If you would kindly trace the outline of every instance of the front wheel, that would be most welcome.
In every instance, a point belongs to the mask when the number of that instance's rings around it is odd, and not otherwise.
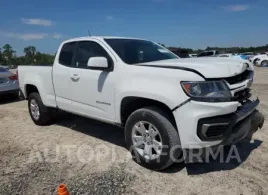
[[[161,170],[166,168],[169,166],[180,156],[181,152],[179,135],[177,131],[170,121],[166,114],[161,110],[157,108],[151,107],[136,110],[136,111],[131,114],[126,123],[125,130],[125,137],[128,148],[132,154],[134,160],[139,164],[147,168],[155,170]]]
[[[43,103],[39,94],[35,92],[29,95],[28,102],[28,107],[30,115],[33,121],[36,125],[46,125],[50,124],[51,120],[52,120],[52,116],[50,110],[50,108],[46,107]]]

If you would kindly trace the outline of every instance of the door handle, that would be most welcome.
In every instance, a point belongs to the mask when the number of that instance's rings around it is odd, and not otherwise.
[[[73,74],[71,77],[72,80],[75,81],[79,80],[80,78],[78,74]]]

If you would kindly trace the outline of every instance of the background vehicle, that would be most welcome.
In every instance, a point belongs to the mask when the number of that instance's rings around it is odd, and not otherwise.
[[[0,67],[0,96],[7,95],[13,96],[13,97],[17,98],[19,95],[19,87],[17,75],[10,72],[7,69],[3,68]]]
[[[264,53],[262,54],[260,54],[255,56],[250,59],[249,60],[255,65],[257,65],[257,61],[262,58],[264,57],[264,58],[268,56],[268,54]]]
[[[189,58],[190,57],[188,51],[185,49],[173,48],[169,48],[169,50],[173,52],[175,54],[181,58]]]
[[[246,52],[239,55],[244,56],[245,56],[244,59],[248,59],[249,60],[255,56],[256,54],[253,52]]]
[[[204,57],[215,56],[221,54],[217,51],[215,50],[208,50],[210,51],[205,51],[198,54],[197,57]]]
[[[45,125],[50,123],[55,111],[59,109],[79,115],[119,125],[125,128],[125,138],[127,146],[136,162],[148,168],[158,170],[166,168],[182,155],[182,149],[188,150],[209,147],[215,148],[221,144],[226,145],[238,142],[246,138],[250,139],[253,133],[263,125],[264,118],[256,109],[260,100],[253,101],[249,100],[250,94],[249,89],[253,80],[253,69],[243,61],[230,58],[187,58],[181,59],[165,48],[152,42],[139,39],[111,37],[83,37],[66,41],[61,44],[56,55],[53,67],[41,66],[19,66],[19,75],[20,87],[28,102],[29,114],[36,125]]]
[[[189,54],[189,57],[194,58],[192,57],[197,57],[197,54]]]
[[[9,66],[7,65],[0,65],[0,68],[4,68],[8,70],[9,68]]]
[[[215,57],[233,57],[233,54],[229,53],[225,53],[227,54],[220,54]]]
[[[253,66],[253,64],[249,61],[248,60],[247,56],[240,55],[236,54],[235,55],[230,53],[225,53],[227,54],[221,54],[214,56],[217,57],[224,57],[236,59],[244,60],[244,62],[250,64],[248,65]]]
[[[268,66],[268,56],[266,55],[265,55],[258,57],[258,59],[256,60],[256,64],[257,66],[266,67]]]

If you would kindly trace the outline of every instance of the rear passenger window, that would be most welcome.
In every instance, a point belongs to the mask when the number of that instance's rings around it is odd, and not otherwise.
[[[76,42],[71,42],[69,43],[65,43],[62,48],[59,56],[59,63],[66,66],[70,66],[72,65],[72,61],[74,54],[74,53],[76,46]]]

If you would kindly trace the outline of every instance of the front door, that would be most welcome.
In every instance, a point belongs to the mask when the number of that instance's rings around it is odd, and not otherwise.
[[[99,43],[92,41],[82,41],[78,42],[78,46],[74,61],[74,66],[70,70],[71,83],[72,95],[72,103],[74,108],[76,112],[82,115],[104,120],[107,121],[115,121],[114,98],[114,71],[108,71],[107,69],[87,67],[87,62],[89,58],[94,57],[106,57],[109,63],[109,67],[113,65],[113,61],[104,48]]]

